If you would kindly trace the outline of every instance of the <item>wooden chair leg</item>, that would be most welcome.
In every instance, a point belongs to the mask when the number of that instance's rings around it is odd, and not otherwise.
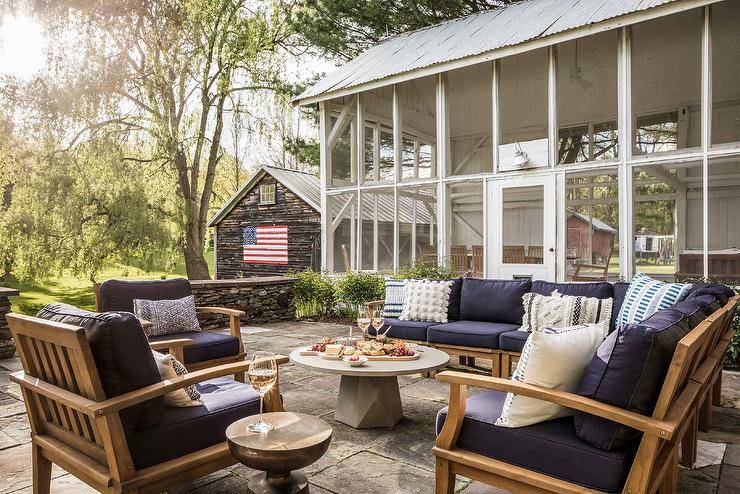
[[[681,465],[688,468],[692,468],[696,460],[697,454],[697,443],[698,421],[698,417],[695,412],[690,419],[690,424],[684,436],[681,441]]]
[[[493,377],[501,377],[501,356],[502,356],[501,352],[493,354],[491,361],[492,361],[492,366],[491,373]]]
[[[234,380],[242,383],[246,382],[245,374],[244,372],[234,373]]]
[[[659,494],[674,494],[677,492],[678,480],[677,451],[676,450],[669,466],[661,483],[658,490]]]
[[[501,378],[507,379],[510,378],[511,370],[511,356],[506,353],[501,353]]]
[[[707,432],[711,429],[712,419],[712,394],[711,389],[709,393],[701,404],[699,410],[698,425],[698,429],[703,432]]]
[[[40,447],[36,445],[32,445],[33,491],[34,494],[50,494],[50,488],[52,463],[46,458],[43,455]]]
[[[455,485],[455,474],[451,472],[449,460],[437,458],[436,461],[436,470],[435,474],[436,480],[435,494],[453,494]]]
[[[476,366],[475,365],[475,357],[467,357],[466,360],[467,364],[465,365],[472,367]]]
[[[713,385],[712,394],[712,404],[715,406],[721,406],[722,381],[723,375],[721,369],[718,376]]]

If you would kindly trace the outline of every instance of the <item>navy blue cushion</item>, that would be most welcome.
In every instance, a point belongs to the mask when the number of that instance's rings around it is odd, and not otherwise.
[[[706,318],[705,309],[706,304],[702,301],[695,299],[690,300],[684,300],[674,305],[671,309],[675,310],[682,313],[686,317],[691,329],[695,328],[699,324]]]
[[[627,291],[629,287],[629,283],[625,282],[618,282],[613,285],[613,293],[612,314],[610,322],[610,332],[616,329],[616,323],[620,311],[626,296]]]
[[[84,328],[106,398],[111,398],[160,382],[161,378],[142,327],[139,321],[133,314],[126,312],[117,312],[95,313],[66,304],[47,304],[36,317],[69,324]],[[127,433],[133,429],[153,427],[161,422],[164,409],[164,401],[161,396],[125,409],[121,411],[122,424]]]
[[[501,350],[512,352],[521,352],[531,332],[523,331],[513,330],[515,331],[510,331],[500,334],[499,339],[499,345]]]
[[[519,326],[514,324],[498,323],[479,321],[460,320],[455,322],[428,327],[427,334],[427,338],[430,343],[434,343],[465,346],[477,348],[495,349],[499,349],[499,335],[505,332],[516,330]]]
[[[531,280],[499,280],[468,278],[463,278],[460,309],[460,319],[468,321],[481,321],[521,325],[524,311],[522,300],[524,294],[530,291],[531,285]]]
[[[702,308],[707,316],[711,314],[722,307],[716,297],[712,295],[706,294],[708,295],[701,295],[693,298],[690,300],[699,303]]]
[[[395,338],[412,340],[425,342],[427,337],[427,328],[438,323],[419,321],[402,320],[395,318],[385,318],[385,325],[381,328],[381,332],[385,333],[389,337]],[[371,325],[367,332],[372,335],[376,334],[375,330]]]
[[[187,279],[176,278],[163,280],[108,280],[102,283],[99,288],[100,311],[120,311],[133,312],[133,299],[158,300],[173,300],[192,295],[190,283]]]
[[[199,332],[190,332],[178,334],[177,333],[150,337],[149,341],[154,342],[181,338],[194,340],[193,344],[184,347],[184,364],[200,362],[238,355],[239,351],[239,343],[237,338],[229,334],[224,334],[208,331],[201,331]]]
[[[448,322],[460,320],[460,308],[461,294],[463,279],[461,278],[458,278],[451,280],[452,282],[449,300],[448,311]]]
[[[490,391],[468,398],[465,415],[457,442],[457,447],[584,486],[601,491],[614,492],[619,491],[632,460],[632,444],[619,450],[606,452],[592,446],[576,436],[571,417],[554,420],[517,428],[509,428],[494,426],[496,419],[500,416],[506,393],[494,391]],[[437,414],[436,429],[439,434],[447,414],[446,407]]]
[[[724,285],[716,283],[698,283],[693,285],[691,291],[685,299],[690,300],[694,298],[706,295],[713,295],[721,306],[725,305],[727,302],[735,293],[732,289]]]
[[[550,296],[555,289],[561,294],[573,296],[581,296],[602,299],[613,298],[613,291],[612,284],[608,282],[580,282],[558,283],[541,280],[536,280],[532,282],[531,292],[547,296]]]
[[[166,408],[162,422],[156,427],[137,432],[127,440],[135,467],[140,469],[182,456],[225,441],[225,430],[231,423],[242,418],[259,413],[259,396],[249,384],[240,383],[224,376],[197,384],[204,406],[177,408]]]
[[[599,348],[596,355],[589,364],[577,390],[578,394],[612,405],[645,415],[651,415],[678,342],[692,329],[690,325],[693,315],[671,308],[658,311],[639,324],[625,324],[609,335]],[[579,437],[597,447],[608,450],[620,447],[635,438],[638,434],[636,430],[590,415],[578,413],[575,418],[576,429]],[[694,304],[693,311],[702,311],[698,304]]]

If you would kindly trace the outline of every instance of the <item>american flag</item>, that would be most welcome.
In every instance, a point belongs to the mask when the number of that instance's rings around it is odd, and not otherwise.
[[[245,226],[243,232],[243,258],[245,263],[252,264],[279,264],[284,265],[288,264],[288,226]]]

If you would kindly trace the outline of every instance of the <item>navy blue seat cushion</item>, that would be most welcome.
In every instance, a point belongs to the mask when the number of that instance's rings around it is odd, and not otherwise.
[[[629,287],[629,283],[625,282],[617,282],[612,286],[613,292],[612,314],[610,322],[610,332],[616,330],[616,323],[620,311],[626,296],[627,291]]]
[[[692,329],[691,324],[698,316],[697,312],[703,312],[698,303],[693,303],[693,308],[686,304],[678,310],[673,308],[660,310],[638,324],[624,324],[608,336],[587,368],[577,390],[578,394],[612,405],[645,415],[651,415],[678,342]],[[576,413],[575,420],[577,433],[580,438],[604,450],[613,450],[634,439],[639,433],[635,430],[591,415]]]
[[[176,278],[163,280],[132,280],[128,281],[118,280],[108,280],[102,283],[99,288],[100,311],[120,311],[133,312],[133,299],[158,300],[173,300],[192,295],[190,284],[188,279]]]
[[[111,398],[157,383],[162,380],[140,322],[133,314],[126,312],[113,312],[97,313],[85,310],[66,304],[57,303],[45,306],[36,316],[40,318],[69,324],[84,328],[105,396]],[[164,410],[164,398],[158,397],[122,410],[121,419],[126,432],[136,429],[154,427],[162,421]]]
[[[532,282],[531,292],[547,296],[550,296],[555,289],[561,294],[573,296],[581,296],[602,299],[613,298],[613,288],[611,283],[607,282],[581,282],[559,283],[540,280],[536,280]]]
[[[501,350],[512,352],[521,352],[531,332],[523,331],[513,330],[515,331],[510,331],[500,334],[499,339],[499,345]]]
[[[512,324],[478,321],[461,320],[456,322],[430,326],[427,331],[427,340],[431,343],[465,346],[477,348],[495,349],[499,349],[499,335],[506,332],[516,330],[520,325]]]
[[[197,384],[204,406],[177,408],[166,408],[162,422],[156,427],[138,431],[127,441],[135,467],[140,469],[182,456],[225,441],[225,432],[228,425],[242,418],[259,413],[259,396],[249,384],[240,383],[224,376]]]
[[[530,291],[531,285],[531,280],[500,280],[469,278],[463,278],[460,308],[460,319],[467,321],[480,321],[521,325],[524,312],[522,300],[524,294]]]
[[[460,320],[460,309],[461,295],[463,279],[461,278],[451,279],[452,283],[450,293],[448,309],[448,322]]]
[[[438,323],[422,321],[416,321],[402,320],[395,318],[385,318],[385,324],[381,329],[382,334],[387,330],[386,336],[394,338],[413,340],[425,342],[427,339],[427,328]],[[367,332],[372,335],[376,334],[375,330],[371,325]]]
[[[194,340],[193,344],[184,347],[184,364],[201,362],[216,359],[238,355],[239,351],[239,343],[237,338],[229,334],[222,334],[209,331],[201,331],[199,332],[191,332],[179,334],[170,334],[150,337],[149,341],[154,342],[182,338]]]
[[[610,492],[618,491],[631,464],[633,447],[629,445],[619,450],[605,452],[576,437],[572,416],[518,428],[509,428],[494,426],[496,419],[500,416],[506,393],[495,391],[487,391],[467,399],[466,413],[457,442],[457,447],[511,464],[530,469],[593,489]],[[447,408],[443,408],[437,415],[436,430],[439,435],[447,413]]]

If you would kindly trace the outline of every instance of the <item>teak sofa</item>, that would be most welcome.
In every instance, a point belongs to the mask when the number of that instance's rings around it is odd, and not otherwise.
[[[7,318],[24,370],[10,376],[20,386],[31,426],[34,494],[49,493],[52,462],[102,493],[155,493],[235,464],[225,440],[225,429],[231,422],[259,412],[259,396],[250,386],[224,376],[245,373],[249,362],[233,362],[192,372],[171,380],[162,381],[139,321],[131,313],[90,313],[60,303],[42,310],[44,319],[11,313]],[[205,407],[165,408],[162,395],[197,383]],[[267,411],[283,411],[278,384],[265,397]],[[287,363],[287,357],[277,356],[277,363]]]
[[[240,320],[246,313],[237,309],[218,307],[196,307],[196,314],[217,314],[229,316],[229,335],[211,331],[191,332],[172,335],[150,337],[150,342],[156,344],[159,349],[166,349],[191,370],[198,370],[229,363],[243,361],[245,353],[240,331],[241,324]],[[94,285],[96,308],[99,312],[114,311],[133,312],[133,300],[138,298],[152,300],[177,299],[192,295],[191,287],[188,279],[177,278],[164,280],[110,280]],[[181,343],[180,347],[168,347],[166,342],[176,338]],[[243,382],[243,372],[242,376],[235,375],[235,379]],[[142,324],[146,327],[149,323],[143,320]]]
[[[674,332],[660,344],[674,350],[662,377],[655,375],[652,384],[656,397],[649,413],[644,414],[578,394],[543,388],[512,380],[454,372],[442,372],[435,377],[450,384],[449,407],[439,413],[437,423],[438,436],[433,451],[436,458],[436,494],[452,494],[457,474],[514,492],[587,493],[603,492],[642,493],[675,493],[677,486],[677,464],[680,447],[684,464],[692,462],[696,454],[696,423],[712,419],[708,415],[724,354],[734,333],[732,322],[740,296],[735,295],[721,307],[693,302],[683,305],[687,318],[675,318],[679,309],[657,319],[674,317]],[[576,418],[568,417],[514,429],[494,425],[507,391],[562,405],[575,411]],[[611,429],[631,439],[619,447],[597,447],[581,437],[585,420],[607,430]],[[696,311],[689,315],[689,306],[700,307],[709,315],[699,322]],[[467,385],[489,390],[467,399]],[[671,340],[676,334],[686,334],[677,343]]]

